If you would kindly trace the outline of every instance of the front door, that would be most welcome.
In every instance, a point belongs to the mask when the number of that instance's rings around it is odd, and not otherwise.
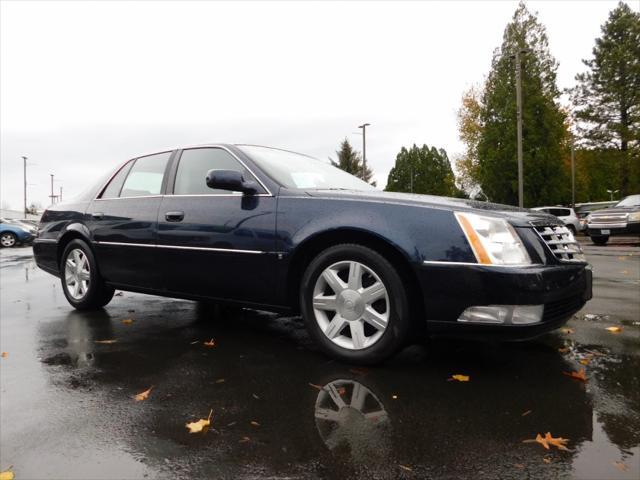
[[[111,180],[98,199],[94,200],[87,213],[89,227],[100,273],[105,280],[111,283],[145,289],[159,289],[162,285],[162,272],[158,265],[158,253],[156,248],[158,211],[161,203],[165,174],[172,151],[134,159],[126,164]]]
[[[234,155],[222,148],[195,148],[182,151],[166,195],[162,200],[158,217],[158,248],[165,271],[165,287],[172,292],[208,297],[266,304],[273,303],[276,258],[275,241],[276,199],[262,184],[258,193],[251,195],[208,188],[205,181],[207,172],[212,169],[233,170],[240,171],[247,180],[258,180]]]

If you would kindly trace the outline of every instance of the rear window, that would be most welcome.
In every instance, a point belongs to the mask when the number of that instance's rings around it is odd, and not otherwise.
[[[549,213],[555,216],[560,217],[569,216],[570,214],[570,210],[565,208],[550,208],[552,209],[547,209],[548,213]]]
[[[157,195],[161,193],[164,174],[171,152],[164,153],[138,158],[131,168],[121,190],[120,197],[131,197]]]

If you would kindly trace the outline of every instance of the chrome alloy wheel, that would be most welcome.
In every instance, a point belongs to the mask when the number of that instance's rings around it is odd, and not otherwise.
[[[5,233],[7,234],[3,234],[0,238],[0,244],[4,247],[11,247],[15,245],[16,241],[15,236],[9,233]]]
[[[341,261],[327,267],[317,279],[313,292],[313,309],[316,322],[327,338],[340,347],[351,350],[359,350],[372,346],[381,338],[388,325],[390,310],[390,304],[387,289],[382,281],[374,271],[365,265],[356,261]]]
[[[65,281],[68,293],[76,300],[81,300],[88,292],[90,281],[90,266],[88,258],[81,249],[77,248],[70,251],[65,262]]]

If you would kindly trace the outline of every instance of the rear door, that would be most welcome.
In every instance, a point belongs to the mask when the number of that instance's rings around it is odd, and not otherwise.
[[[98,198],[92,203],[88,212],[88,223],[101,275],[109,282],[144,289],[160,289],[162,274],[158,264],[158,255],[156,249],[158,211],[166,183],[166,177],[172,152],[165,152],[131,160],[114,176]]]
[[[276,199],[250,170],[232,152],[220,147],[184,149],[177,158],[167,190],[167,195],[163,198],[158,219],[158,245],[165,271],[166,286],[169,291],[185,294],[270,304],[274,300],[276,259],[275,246]],[[246,180],[256,180],[260,186],[259,192],[253,195],[210,189],[205,182],[206,174],[211,169],[236,170],[242,173]]]

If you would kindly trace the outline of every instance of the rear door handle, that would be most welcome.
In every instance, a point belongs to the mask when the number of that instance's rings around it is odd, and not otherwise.
[[[102,212],[96,212],[91,214],[92,218],[96,220],[100,220],[103,219],[104,215]]]
[[[170,212],[166,212],[165,217],[166,221],[171,222],[179,222],[183,220],[184,218],[184,212],[180,211],[174,211]]]

